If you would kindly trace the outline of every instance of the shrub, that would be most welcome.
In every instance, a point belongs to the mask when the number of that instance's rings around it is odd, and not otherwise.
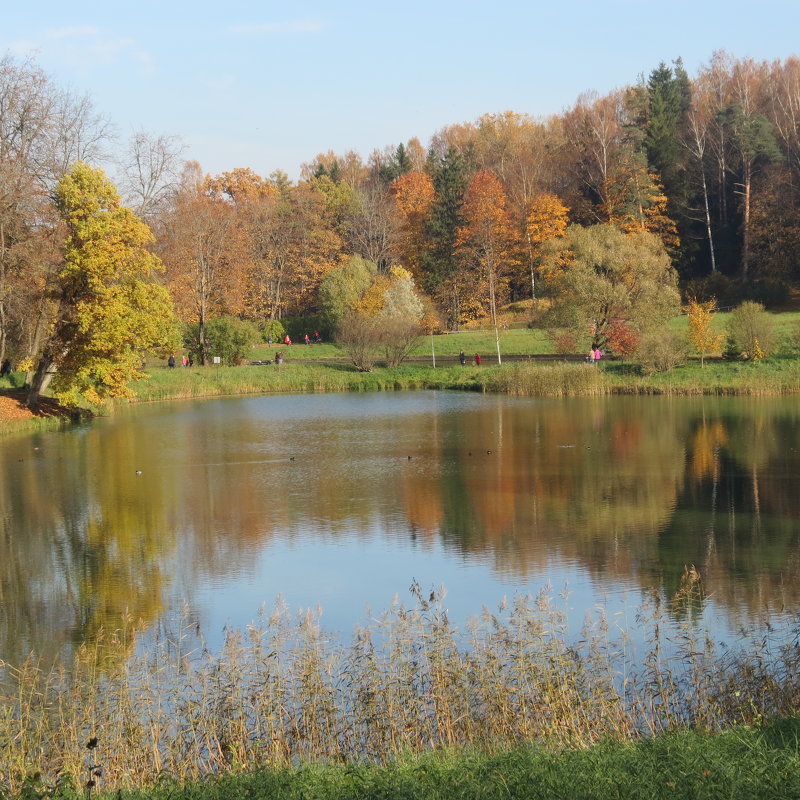
[[[381,343],[381,330],[376,318],[360,312],[352,312],[342,318],[337,328],[336,341],[343,348],[350,358],[353,364],[359,371],[366,372],[371,371],[377,358],[379,347]]]
[[[252,323],[230,316],[214,318],[206,323],[205,328],[206,351],[211,357],[218,356],[225,365],[236,365],[242,363],[246,358],[250,349],[259,339],[259,334],[255,327]],[[198,345],[199,333],[197,324],[186,325],[184,336],[184,341],[192,360],[199,360],[200,355]]]
[[[280,342],[283,340],[286,334],[286,330],[281,320],[274,319],[270,321],[265,325],[262,337],[263,341],[268,341],[270,336],[274,343]]]
[[[673,331],[663,331],[658,334],[651,333],[642,337],[635,356],[644,374],[651,374],[668,371],[684,363],[687,356],[687,343],[679,334]]]
[[[415,318],[394,317],[382,318],[382,328],[380,332],[381,346],[387,367],[396,367],[403,363],[420,342],[422,331],[420,324]]]
[[[732,358],[742,358],[746,360],[756,360],[769,354],[773,351],[776,339],[774,321],[765,310],[762,304],[751,301],[745,301],[732,312],[727,322],[727,338],[725,356]]]
[[[547,330],[547,335],[553,345],[554,353],[564,354],[577,352],[577,343],[575,334],[571,330],[556,328],[552,328]]]

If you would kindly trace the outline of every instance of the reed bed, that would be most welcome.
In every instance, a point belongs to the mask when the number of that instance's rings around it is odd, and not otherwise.
[[[645,654],[636,654],[625,631],[615,631],[600,612],[588,619],[580,637],[569,636],[565,611],[548,591],[535,598],[518,597],[495,612],[485,610],[461,630],[448,619],[443,591],[427,593],[412,585],[413,603],[396,603],[354,631],[349,643],[322,630],[318,613],[291,614],[281,602],[245,630],[230,630],[220,653],[210,653],[189,617],[172,634],[145,645],[132,630],[116,631],[78,649],[71,663],[46,667],[33,657],[20,666],[6,665],[0,700],[0,793],[15,794],[36,771],[50,781],[65,775],[77,782],[87,769],[85,743],[96,737],[101,745],[89,755],[101,766],[103,790],[152,787],[165,777],[182,783],[263,767],[290,767],[306,763],[349,764],[391,764],[408,754],[471,747],[490,753],[534,742],[551,749],[584,748],[605,740],[631,741],[674,730],[718,731],[737,724],[753,725],[797,710],[800,703],[800,644],[796,636],[743,634],[736,653],[714,644],[693,621],[691,582],[689,578],[683,607],[668,607],[656,595],[641,608],[637,627],[651,631]]]
[[[580,396],[599,396],[611,393],[612,389],[605,371],[594,365],[579,363],[540,364],[515,362],[505,366],[501,369],[493,369],[487,375],[484,388],[488,391],[520,396],[565,397]]]

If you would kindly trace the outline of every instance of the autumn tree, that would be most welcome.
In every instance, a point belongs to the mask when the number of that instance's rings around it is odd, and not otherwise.
[[[106,151],[111,131],[107,122],[94,112],[90,99],[60,90],[43,71],[31,61],[19,61],[7,56],[0,59],[0,358],[5,358],[9,350],[18,358],[39,352],[52,307],[47,287],[59,268],[57,227],[52,218],[51,194],[57,182],[76,160],[95,158]]]
[[[416,280],[420,280],[422,275],[424,256],[427,247],[426,234],[426,222],[436,197],[436,193],[433,182],[427,173],[420,171],[411,171],[399,177],[392,182],[390,190],[395,202],[396,210],[399,219],[397,236],[394,243],[395,259],[412,273]]]
[[[548,193],[542,193],[533,197],[527,212],[525,223],[525,244],[530,278],[532,299],[536,299],[536,274],[540,266],[542,258],[542,248],[545,243],[557,238],[564,236],[568,223],[568,209],[555,194]]]
[[[174,346],[176,338],[172,305],[166,289],[153,282],[162,265],[147,248],[153,239],[149,228],[128,209],[120,205],[117,191],[101,170],[79,163],[57,184],[54,201],[66,231],[62,268],[54,287],[56,310],[49,335],[41,353],[28,397],[28,405],[35,406],[51,374],[53,390],[64,400],[74,402],[80,397],[96,404],[109,397],[130,395],[128,384],[142,375],[143,354],[152,349]]]
[[[547,283],[554,302],[549,316],[551,323],[572,331],[578,343],[582,341],[603,349],[608,348],[610,326],[625,322],[641,335],[653,330],[659,330],[680,309],[680,298],[677,286],[677,275],[660,239],[653,234],[642,231],[626,234],[612,224],[587,227],[571,225],[562,239],[552,240],[547,247],[547,257],[557,263],[554,273]]]
[[[333,332],[337,329],[342,319],[350,312],[355,309],[365,294],[372,285],[377,275],[377,265],[358,256],[351,256],[350,258],[330,271],[321,282],[319,288],[319,306],[326,323]]]
[[[232,204],[217,197],[208,191],[198,165],[190,164],[187,169],[181,190],[165,223],[160,248],[167,270],[167,281],[182,321],[196,323],[198,327],[198,347],[200,365],[206,365],[208,356],[205,333],[205,327],[208,320],[216,315],[241,312],[244,302],[249,262],[245,239]]]
[[[457,243],[464,258],[477,264],[481,274],[481,283],[487,287],[491,321],[495,329],[498,364],[501,360],[497,320],[497,298],[502,282],[506,280],[513,262],[513,244],[514,234],[506,209],[506,197],[501,183],[493,173],[482,169],[471,180],[465,192],[462,213],[466,224],[457,230]]]
[[[422,327],[425,306],[417,291],[410,272],[400,267],[392,267],[388,274],[379,274],[374,270],[372,280],[360,295],[352,282],[349,286],[349,298],[346,309],[339,319],[336,330],[336,341],[343,347],[358,370],[369,371],[378,357],[382,355],[388,368],[398,366],[411,354],[423,332]],[[362,281],[371,270],[368,264],[352,260],[348,271],[351,275],[360,274]]]
[[[712,299],[702,302],[696,299],[691,299],[684,309],[688,317],[689,333],[689,340],[701,359],[701,369],[704,365],[704,355],[719,350],[725,338],[725,334],[713,332],[711,328],[712,322],[715,315],[716,301]]]

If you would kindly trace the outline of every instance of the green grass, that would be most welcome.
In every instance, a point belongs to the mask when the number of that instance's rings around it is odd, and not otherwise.
[[[148,378],[133,385],[137,401],[146,401],[246,394],[346,392],[439,389],[505,393],[522,396],[594,396],[608,394],[661,394],[684,395],[703,394],[774,395],[800,392],[800,360],[793,357],[774,357],[755,362],[737,362],[710,359],[702,369],[697,359],[667,372],[644,376],[632,365],[621,362],[606,361],[597,366],[577,363],[522,361],[494,364],[488,359],[480,368],[471,363],[464,367],[453,361],[439,362],[435,369],[430,363],[409,362],[391,370],[378,366],[371,373],[358,372],[346,362],[289,361],[283,365],[230,367],[150,368]]]
[[[507,798],[538,800],[571,800],[621,798],[648,800],[718,799],[745,800],[784,800],[800,797],[800,754],[798,750],[799,724],[797,718],[775,720],[761,729],[737,727],[714,736],[688,730],[625,744],[608,741],[587,749],[568,749],[556,753],[540,747],[521,747],[493,753],[464,750],[400,758],[393,765],[308,765],[283,769],[265,769],[213,779],[198,784],[180,785],[166,779],[152,791],[120,794],[126,800],[236,800],[240,798],[271,800],[299,800],[303,798],[324,798],[328,800],[480,800]]]
[[[471,359],[477,351],[486,359],[492,358],[496,351],[495,331],[491,330],[473,330],[423,337],[411,355],[420,358],[432,358],[432,346],[433,356],[442,361],[457,359],[459,353],[462,349]],[[313,359],[346,358],[346,354],[331,342],[313,345],[295,344],[289,347],[274,345],[270,348],[265,345],[260,345],[252,349],[249,360],[272,360],[278,351],[282,352],[286,359],[294,361]],[[501,354],[516,355],[543,353],[547,354],[553,352],[552,344],[544,332],[538,329],[515,328],[499,331]]]

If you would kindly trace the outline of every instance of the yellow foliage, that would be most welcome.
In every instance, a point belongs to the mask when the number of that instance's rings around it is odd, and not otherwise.
[[[711,331],[711,323],[715,315],[716,301],[712,299],[702,302],[692,299],[684,309],[688,316],[689,324],[689,338],[692,345],[701,357],[701,367],[703,364],[705,355],[719,350],[724,340],[724,334]]]

